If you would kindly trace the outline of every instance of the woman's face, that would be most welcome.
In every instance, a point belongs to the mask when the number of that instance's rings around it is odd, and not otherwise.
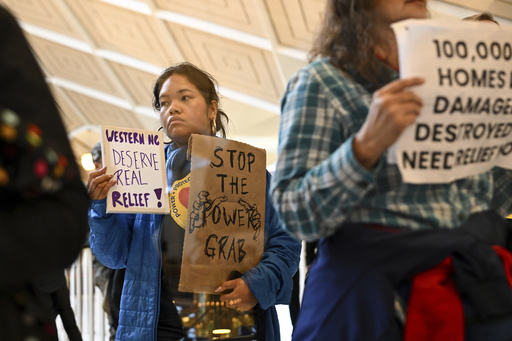
[[[427,9],[426,9],[428,0],[374,0],[374,11],[376,18],[379,22],[380,25],[385,25],[385,27],[389,27],[393,23],[403,20],[412,18],[419,19],[426,18],[427,14]]]
[[[188,144],[188,140],[192,133],[207,135],[211,134],[212,121],[216,118],[218,106],[218,102],[212,101],[208,106],[200,91],[190,82],[186,76],[179,74],[172,74],[162,85],[159,95],[160,109],[160,121],[164,130],[169,137],[180,147]]]

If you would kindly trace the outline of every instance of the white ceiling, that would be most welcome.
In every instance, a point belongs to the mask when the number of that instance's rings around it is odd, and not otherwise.
[[[266,149],[269,166],[275,162],[279,119],[279,101],[288,79],[297,69],[306,64],[307,51],[320,19],[325,0],[0,0],[17,16],[38,58],[56,98],[77,159],[99,140],[99,124],[147,129],[159,129],[158,117],[151,108],[153,82],[162,69],[181,61],[187,60],[210,72],[220,84],[221,105],[231,118],[228,137]],[[432,17],[446,17],[461,18],[484,10],[492,12],[503,26],[512,24],[512,0],[455,0],[431,1],[429,5]]]

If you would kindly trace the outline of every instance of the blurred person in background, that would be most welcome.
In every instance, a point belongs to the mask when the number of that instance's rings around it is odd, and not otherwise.
[[[58,110],[41,70],[14,16],[0,5],[0,106],[0,274],[0,339],[12,341],[25,340],[58,340],[53,307],[36,286],[44,277],[62,273],[77,257],[86,238],[88,198]]]

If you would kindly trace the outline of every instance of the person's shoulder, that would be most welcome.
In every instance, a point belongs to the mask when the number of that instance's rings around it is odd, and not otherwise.
[[[328,58],[322,58],[315,60],[298,70],[297,74],[305,73],[303,74],[316,74],[316,75],[324,73],[328,73],[332,72],[335,68],[329,60]]]
[[[350,76],[341,70],[330,61],[329,58],[321,58],[312,62],[302,69],[313,77],[316,77],[320,83],[325,83],[329,88],[335,84],[350,82],[351,80]]]
[[[0,36],[2,44],[18,44],[15,46],[23,46],[27,43],[24,38],[22,30],[14,14],[7,8],[0,4],[0,31],[2,32],[2,36]],[[2,45],[5,50],[7,47]],[[18,54],[19,52],[17,49],[16,51]],[[9,48],[13,48],[10,45]]]
[[[8,9],[3,6],[5,5],[0,5],[0,17],[4,19],[6,18],[13,19],[11,20],[15,21],[15,17],[14,16]]]
[[[329,59],[330,58],[325,57],[324,58],[320,58],[313,61],[308,65],[312,70],[322,71],[325,70],[330,70],[336,67],[334,67],[334,66]]]
[[[314,61],[308,64],[297,70],[294,74],[290,79],[289,84],[293,85],[297,83],[305,82],[309,84],[324,83],[324,79],[329,78],[325,76],[335,73],[334,67],[327,58],[323,58]]]
[[[321,94],[326,98],[334,99],[342,97],[346,94],[351,94],[358,85],[350,75],[332,64],[329,58],[320,58],[299,69],[288,82],[287,92],[294,90],[301,92],[316,93]]]
[[[323,92],[326,96],[338,98],[344,93],[349,93],[353,91],[354,87],[360,86],[354,78],[348,71],[344,71],[336,66],[327,58],[321,58],[312,62],[302,69],[304,73],[302,77],[308,77],[308,83],[316,84]]]

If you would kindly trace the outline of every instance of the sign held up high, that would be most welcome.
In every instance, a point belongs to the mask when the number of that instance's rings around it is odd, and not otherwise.
[[[393,147],[388,151],[388,161],[397,163],[405,182],[412,183],[445,183],[482,173],[496,166],[512,169],[512,30],[492,23],[432,19],[422,20],[409,19],[392,25],[397,37],[399,54],[401,78],[419,76],[425,78],[425,84],[411,89],[423,99],[424,106],[415,124],[407,128]]]

